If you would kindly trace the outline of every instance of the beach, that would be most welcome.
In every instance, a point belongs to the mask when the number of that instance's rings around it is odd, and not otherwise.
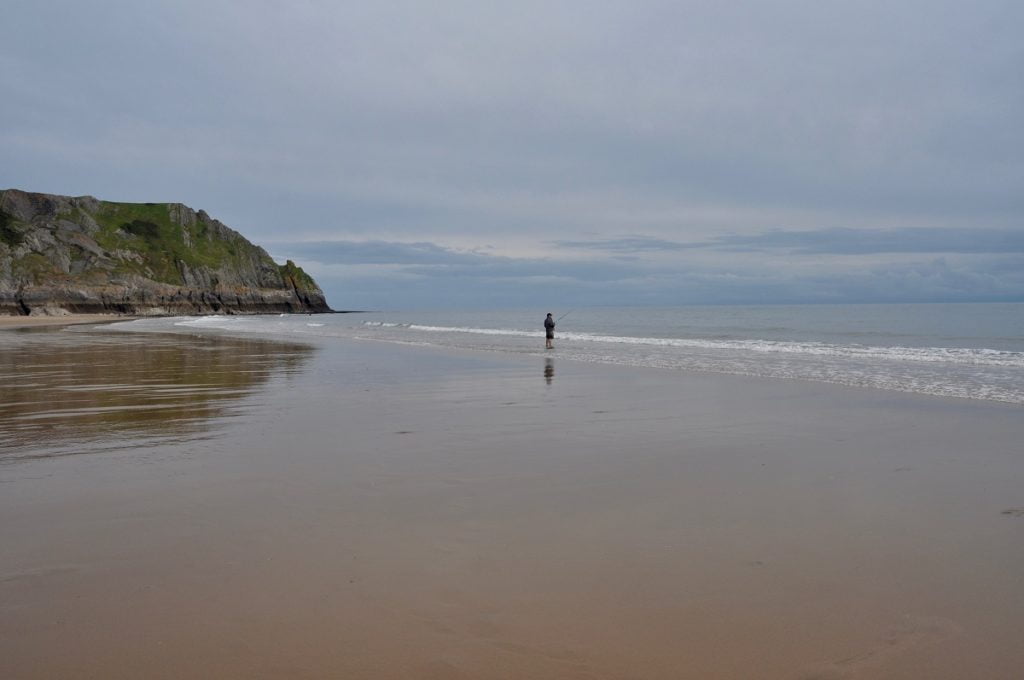
[[[49,326],[62,326],[82,324],[93,324],[125,320],[132,317],[119,315],[69,314],[65,315],[13,316],[0,315],[0,330],[8,329],[42,327]]]
[[[1024,625],[1024,462],[1021,405],[794,380],[561,360],[558,347],[545,355],[520,355],[331,338],[280,339],[185,332],[152,334],[79,326],[0,331],[0,546],[0,678],[353,678],[764,679],[771,680],[1019,678],[1024,662],[1020,631]]]

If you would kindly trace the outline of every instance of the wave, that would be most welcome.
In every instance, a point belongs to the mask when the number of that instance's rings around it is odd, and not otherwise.
[[[729,350],[773,354],[802,355],[857,359],[877,359],[889,361],[937,363],[1024,368],[1024,352],[978,348],[879,346],[852,344],[843,345],[830,343],[762,340],[735,340],[620,336],[573,332],[560,333],[562,341],[709,350]],[[543,337],[543,332],[532,330],[425,325],[409,323],[363,322],[368,327],[396,328],[431,333],[451,333],[532,338]]]
[[[651,337],[573,332],[559,333],[559,357],[579,361],[657,368],[805,380],[923,394],[1024,404],[1024,352],[980,348],[886,346],[851,343],[845,344],[811,341],[692,337]],[[311,321],[306,317],[209,316],[205,317],[137,320],[114,325],[128,330],[165,331],[174,326],[195,330],[325,340],[332,338],[381,341],[406,345],[458,348],[520,354],[545,354],[538,340],[544,333],[532,329],[369,321],[345,324],[334,318]]]

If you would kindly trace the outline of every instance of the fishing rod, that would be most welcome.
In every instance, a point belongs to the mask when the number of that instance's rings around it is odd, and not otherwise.
[[[574,311],[574,310],[571,309],[556,319],[556,322],[560,320]]]

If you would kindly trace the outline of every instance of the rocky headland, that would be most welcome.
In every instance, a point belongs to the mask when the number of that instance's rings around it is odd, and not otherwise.
[[[90,196],[72,197],[9,189],[0,191],[0,315],[59,315],[72,313],[150,315],[172,315],[305,312],[331,312],[316,282],[291,260],[280,266],[264,250],[211,216],[178,203],[125,203],[102,201]]]

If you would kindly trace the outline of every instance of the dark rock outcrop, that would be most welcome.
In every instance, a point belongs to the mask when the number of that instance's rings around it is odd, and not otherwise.
[[[183,315],[217,313],[331,312],[315,281],[291,261],[279,266],[266,252],[206,213],[180,204],[140,204],[105,202],[91,197],[71,197],[10,190],[0,191],[0,314],[123,313],[137,315]]]

